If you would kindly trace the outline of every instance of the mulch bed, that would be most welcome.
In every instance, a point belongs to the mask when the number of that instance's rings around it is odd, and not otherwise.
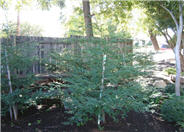
[[[15,121],[11,123],[8,117],[2,119],[2,132],[97,132],[99,131],[95,121],[87,123],[88,124],[82,127],[73,126],[69,126],[63,125],[63,122],[66,121],[69,116],[65,113],[64,112],[64,108],[60,107],[60,108],[55,107],[55,105],[47,107],[41,110],[37,110],[36,107],[29,108],[29,109],[25,111],[23,115],[20,115],[19,121]],[[129,112],[127,117],[119,122],[119,123],[112,122],[112,119],[108,118],[106,120],[106,124],[104,124],[104,132],[175,132],[177,129],[173,123],[169,123],[164,121],[157,116],[153,114],[149,113],[138,113],[131,111],[133,112]]]

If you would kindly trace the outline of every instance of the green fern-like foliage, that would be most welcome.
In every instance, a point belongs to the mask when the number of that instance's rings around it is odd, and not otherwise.
[[[173,97],[163,102],[163,105],[162,103],[161,109],[162,117],[166,120],[170,122],[175,122],[181,125],[182,126],[184,122],[184,96],[177,96]]]
[[[118,44],[113,41],[100,40],[94,39],[95,40],[81,41],[80,46],[80,50],[76,55],[76,51],[68,50],[61,54],[54,54],[53,58],[57,59],[58,64],[57,65],[61,72],[66,74],[68,76],[65,78],[61,78],[68,84],[62,85],[67,88],[64,92],[64,104],[67,112],[73,115],[70,119],[68,123],[72,124],[83,125],[90,120],[97,120],[97,116],[102,114],[108,115],[115,120],[118,115],[126,116],[126,113],[132,110],[138,111],[142,111],[144,107],[143,100],[143,95],[141,91],[141,86],[135,81],[139,77],[145,75],[144,69],[150,60],[148,60],[148,56],[139,54],[138,53],[134,54],[131,52],[128,53],[129,49],[123,49],[118,47]],[[102,83],[102,69],[103,57],[105,54],[107,57],[105,66],[104,79],[104,88],[102,92],[102,98],[99,97],[101,91]]]
[[[32,94],[32,90],[30,89],[30,85],[34,83],[36,79],[34,75],[33,76],[32,67],[33,63],[37,62],[37,58],[31,55],[34,50],[35,50],[36,46],[34,43],[28,44],[29,43],[13,45],[13,43],[11,39],[7,38],[3,41],[2,45],[1,54],[1,81],[2,87],[1,85],[2,99],[2,115],[4,115],[8,112],[9,106],[12,106],[16,104],[18,107],[18,109],[22,110],[24,109],[26,105],[31,105],[30,102]],[[9,81],[7,73],[7,66],[9,67],[10,75],[10,79],[12,86],[12,93],[8,92],[10,91]]]

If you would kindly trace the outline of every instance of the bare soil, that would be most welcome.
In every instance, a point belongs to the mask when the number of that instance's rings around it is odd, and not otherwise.
[[[18,121],[11,122],[8,116],[3,118],[2,119],[2,132],[97,132],[99,131],[95,120],[87,123],[85,126],[80,127],[74,126],[64,125],[63,122],[67,121],[67,119],[70,115],[66,114],[64,109],[56,100],[52,101],[51,100],[47,100],[44,102],[50,105],[43,105],[44,107],[43,108],[39,110],[35,107],[32,107],[24,111],[24,112],[20,117]],[[154,114],[150,113],[137,113],[133,111],[131,111],[125,119],[121,119],[120,122],[116,123],[112,121],[112,119],[107,117],[106,122],[103,126],[104,127],[103,131],[106,132],[173,132],[177,131],[178,128],[176,127],[174,123],[169,123],[164,121],[158,116]],[[58,106],[60,107],[56,107],[56,105]]]

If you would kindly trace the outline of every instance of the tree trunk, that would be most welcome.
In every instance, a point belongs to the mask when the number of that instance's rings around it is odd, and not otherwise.
[[[20,10],[17,10],[17,30],[16,35],[19,36],[20,36]]]
[[[180,12],[179,17],[179,24],[177,30],[177,38],[175,50],[176,66],[176,77],[175,88],[176,96],[180,96],[180,82],[181,78],[180,80],[181,72],[181,63],[180,58],[181,60],[180,55],[180,49],[182,36],[183,24],[183,20],[182,7],[182,3],[179,3],[179,14]]]
[[[180,96],[180,82],[181,68],[180,56],[179,49],[179,42],[180,44],[179,39],[180,39],[179,34],[180,34],[178,30],[177,36],[177,40],[175,49],[175,53],[176,65],[176,77],[175,88],[176,96]]]
[[[167,33],[161,32],[163,36],[164,36],[167,43],[172,50],[175,51],[173,50],[174,48],[174,47],[172,43],[170,43],[168,38],[166,34]]]
[[[165,38],[167,42],[167,43],[172,50],[173,50],[173,51],[175,55],[175,50],[174,49],[175,47],[174,46],[175,44],[171,42],[169,42],[169,41],[166,34],[162,32],[162,33]],[[180,52],[180,57],[181,67],[181,71],[184,72],[184,53],[183,53]],[[181,44],[181,50],[183,48],[183,52],[184,52],[184,48],[182,47],[184,47],[184,41],[182,40],[182,42],[183,46]],[[183,34],[182,38],[183,40],[184,39],[184,35]]]
[[[152,43],[155,50],[156,51],[160,50],[159,49],[158,40],[157,42],[156,35],[153,34],[152,31],[149,31],[150,39]]]
[[[183,53],[181,55],[180,53],[181,60],[180,58],[181,62],[181,68],[182,72],[184,72],[184,32],[182,32],[182,45]]]
[[[12,94],[13,92],[12,84],[11,80],[10,69],[8,63],[8,57],[6,47],[5,49],[5,54],[6,64],[8,79],[9,89],[9,93]],[[13,118],[13,113],[14,115],[14,119],[17,120],[18,116],[18,112],[16,104],[12,106],[9,106],[9,109],[11,121]]]
[[[89,0],[82,0],[83,6],[83,10],[85,23],[86,35],[88,37],[93,37],[92,21],[91,19],[90,8],[90,4]]]
[[[179,22],[177,22],[177,20],[173,13],[171,12],[173,11],[171,11],[165,7],[161,5],[161,7],[165,9],[171,16],[175,23],[177,31],[176,36],[177,36],[176,45],[174,49],[176,62],[176,74],[175,89],[176,96],[180,96],[180,84],[181,76],[180,78],[181,74],[181,63],[180,59],[181,60],[180,56],[181,52],[180,53],[181,43],[182,38],[183,24],[183,1],[179,1]]]

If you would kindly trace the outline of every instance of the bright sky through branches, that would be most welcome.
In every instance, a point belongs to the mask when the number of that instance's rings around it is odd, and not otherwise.
[[[22,23],[26,22],[31,24],[38,25],[43,29],[43,36],[56,37],[63,37],[64,35],[66,30],[64,26],[64,22],[60,19],[62,12],[62,14],[66,20],[68,19],[71,14],[72,16],[74,6],[78,5],[82,1],[76,1],[66,0],[65,6],[62,10],[58,7],[54,7],[52,8],[48,11],[44,10],[44,11],[40,9],[36,3],[35,3],[30,7],[26,7],[21,10],[20,15],[20,22]],[[149,39],[146,34],[141,31],[138,32],[139,27],[138,27],[137,23],[138,23],[140,17],[142,17],[141,12],[140,10],[136,9],[134,9],[133,12],[133,17],[130,22],[128,27],[131,32],[132,35],[137,39],[144,39],[149,40]],[[6,11],[7,19],[10,21],[16,22],[17,17],[17,13],[14,7],[16,6],[14,5],[12,5],[7,13]],[[5,12],[0,9],[0,23],[2,26],[2,23],[6,23],[5,18]],[[164,39],[162,38],[158,38],[160,43],[164,43]]]
[[[65,14],[66,19],[71,15],[73,10],[72,5],[73,5],[70,1],[66,1],[66,6],[64,9],[60,10],[59,7],[54,7],[52,8],[48,11],[39,9],[35,2],[31,7],[27,7],[23,8],[20,12],[20,22],[22,23],[26,22],[32,24],[39,25],[43,30],[43,36],[58,37],[64,36],[65,30],[60,19],[60,14],[61,12],[64,16]],[[0,23],[2,26],[2,23],[6,23],[5,14],[6,14],[8,21],[11,21],[16,22],[17,18],[17,13],[14,7],[14,5],[12,5],[7,12],[1,10],[3,9],[0,9],[0,19],[1,19]]]

